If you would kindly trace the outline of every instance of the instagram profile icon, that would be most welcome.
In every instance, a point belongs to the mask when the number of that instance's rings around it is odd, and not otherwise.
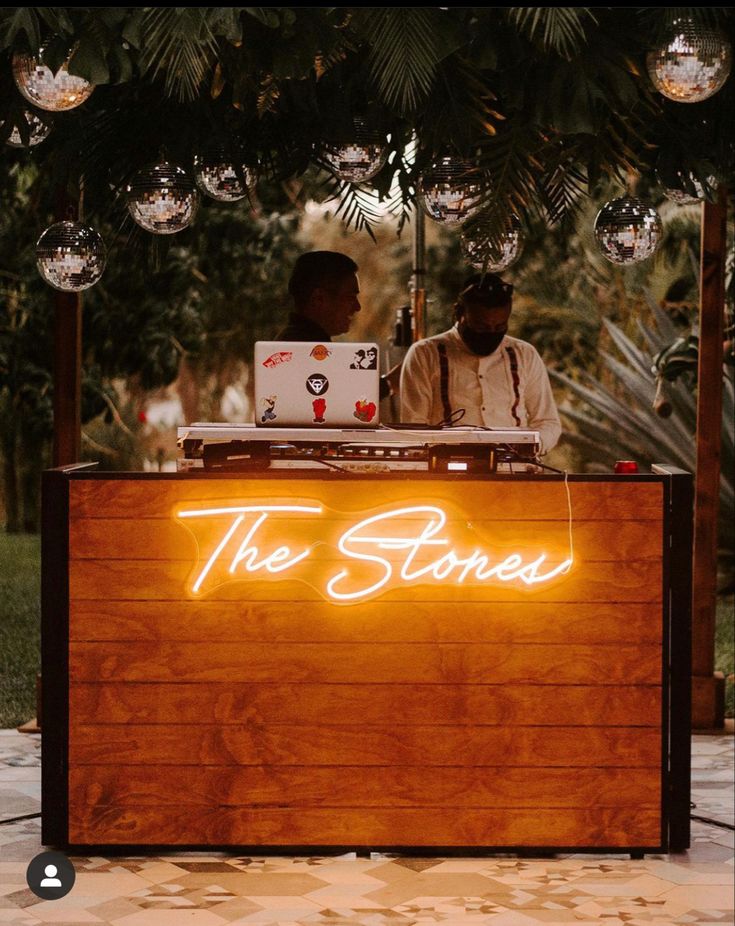
[[[26,881],[31,891],[37,896],[45,900],[59,899],[67,895],[74,885],[76,873],[71,861],[63,853],[50,851],[39,854],[34,857],[29,864],[26,873]]]

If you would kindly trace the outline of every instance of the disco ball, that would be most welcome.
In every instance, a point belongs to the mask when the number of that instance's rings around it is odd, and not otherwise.
[[[336,177],[341,180],[356,183],[361,183],[371,179],[378,174],[386,162],[388,153],[385,136],[368,128],[364,120],[358,118],[354,119],[354,131],[352,137],[339,143],[325,145],[322,154],[322,158]]]
[[[648,73],[656,89],[664,96],[675,101],[689,103],[702,101],[714,95],[724,84],[730,73],[732,61],[732,49],[727,37],[720,29],[701,26],[689,20],[681,20],[674,24],[674,34],[656,49],[647,54]]]
[[[623,197],[606,203],[596,217],[594,225],[595,235],[602,254],[611,262],[623,265],[637,263],[650,257],[656,250],[661,240],[663,228],[660,217],[654,208],[640,199],[629,197]]]
[[[231,158],[227,154],[225,150],[218,148],[196,156],[194,161],[196,185],[202,193],[219,202],[236,202],[248,196],[248,189],[255,186],[255,178],[251,171],[243,165],[242,170],[246,183],[246,188],[244,189]]]
[[[173,234],[186,228],[194,219],[198,206],[198,198],[193,182],[188,174],[179,166],[166,162],[161,162],[138,171],[127,186],[127,197],[128,209],[134,221],[147,231],[157,234]]]
[[[6,140],[6,144],[10,146],[19,148],[32,147],[39,144],[45,140],[52,130],[52,125],[48,120],[40,118],[38,115],[29,110],[24,110],[24,117],[30,131],[29,139],[27,145],[23,142],[20,132],[17,126],[14,127],[10,135]]]
[[[45,230],[38,240],[36,247],[37,266],[40,274],[44,280],[57,290],[76,292],[85,290],[94,285],[100,278],[104,270],[106,259],[106,249],[103,239],[95,229],[75,221],[62,221],[51,226]]]
[[[523,248],[523,242],[519,220],[514,216],[507,233],[503,236],[500,244],[493,245],[486,233],[482,228],[469,232],[463,232],[460,238],[460,245],[465,260],[475,268],[489,272],[498,273],[509,267],[519,258]]]
[[[38,59],[30,54],[18,53],[14,55],[12,64],[15,81],[20,93],[34,106],[47,111],[64,111],[72,109],[84,103],[94,90],[94,85],[80,77],[69,74],[67,69],[69,59],[63,63],[56,74],[39,61],[44,57],[41,48]]]
[[[475,167],[471,161],[445,156],[434,162],[429,170],[420,177],[418,187],[421,201],[426,212],[433,219],[448,225],[457,225],[464,221],[475,209],[481,190]]]

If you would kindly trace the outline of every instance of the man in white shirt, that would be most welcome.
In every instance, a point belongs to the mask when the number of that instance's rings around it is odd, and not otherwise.
[[[437,426],[441,423],[505,428],[514,426],[540,431],[542,453],[548,452],[555,446],[561,433],[561,425],[544,363],[535,348],[529,343],[507,335],[508,322],[512,309],[512,287],[494,273],[472,278],[460,294],[454,308],[456,323],[451,329],[433,337],[416,342],[410,347],[403,364],[400,383],[401,418],[404,423],[419,423]]]

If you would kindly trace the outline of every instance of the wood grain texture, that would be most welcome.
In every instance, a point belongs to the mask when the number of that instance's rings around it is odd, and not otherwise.
[[[371,504],[402,501],[444,503],[464,510],[470,498],[473,517],[501,520],[567,520],[567,497],[563,481],[535,482],[504,480],[384,480],[338,481],[313,478],[308,479],[272,480],[266,478],[207,480],[190,479],[172,480],[79,480],[70,483],[70,518],[171,518],[175,511],[186,506],[221,504],[249,504],[266,499],[270,504],[293,503],[296,497],[306,501],[317,499],[338,512],[364,514]],[[661,483],[624,483],[612,479],[608,482],[569,482],[574,518],[579,520],[602,519],[615,522],[627,520],[661,521],[663,491]]]
[[[408,609],[403,602],[373,602],[338,608],[325,601],[300,602],[296,621],[293,612],[280,602],[186,600],[173,603],[166,601],[120,601],[99,599],[71,601],[70,613],[70,640],[75,641],[127,641],[323,643],[334,642],[414,642],[578,644],[660,643],[662,639],[661,607],[654,603],[627,602],[623,610],[615,603],[565,602],[563,609],[556,603],[527,600],[516,603],[487,603],[467,602],[449,611],[431,602],[414,601]]]
[[[218,807],[339,808],[360,807],[508,808],[624,808],[632,805],[654,809],[660,800],[660,776],[656,768],[575,769],[575,788],[570,790],[568,769],[506,768],[502,766],[477,768],[449,767],[341,767],[337,776],[332,767],[183,766],[127,767],[122,776],[116,766],[100,765],[72,769],[69,786],[80,804],[128,807]]]
[[[72,683],[70,690],[70,709],[78,724],[199,724],[203,719],[223,725],[250,723],[320,724],[327,718],[338,717],[341,724],[379,724],[389,717],[397,726],[414,724],[586,726],[641,726],[659,728],[661,720],[661,686],[543,686],[533,685],[361,684],[205,683]]]
[[[660,730],[645,728],[524,727],[396,726],[392,723],[358,728],[329,722],[314,726],[289,724],[224,726],[203,722],[196,726],[174,724],[152,730],[151,726],[134,724],[105,726],[77,724],[70,748],[70,765],[283,765],[444,766],[567,767],[654,767],[660,760]]]
[[[263,682],[277,679],[283,682],[375,683],[538,684],[660,684],[661,648],[655,644],[604,646],[547,646],[532,644],[521,647],[505,644],[383,644],[322,644],[150,643],[124,642],[74,643],[70,645],[70,681],[104,681],[113,682],[142,681],[175,682],[183,678],[195,681]]]
[[[497,810],[459,810],[448,813],[442,809],[326,810],[302,808],[298,810],[211,808],[203,810],[139,807],[123,808],[75,804],[70,821],[70,842],[80,844],[199,844],[222,845],[344,845],[346,836],[350,845],[391,846],[505,846],[592,847],[659,846],[661,837],[658,811],[649,808],[566,810],[561,809]]]
[[[512,551],[547,552],[551,563],[563,559],[568,549],[567,498],[563,482],[496,480],[335,480],[299,479],[72,480],[70,535],[70,842],[80,844],[657,847],[661,842],[663,531],[661,482],[569,482],[574,516],[575,562],[570,574],[528,589],[492,581],[484,584],[409,583],[368,600],[340,607],[324,598],[325,579],[344,566],[334,543],[348,526],[385,507],[432,503],[446,508],[451,541],[464,556],[475,544],[498,562]],[[192,579],[218,542],[228,518],[208,532],[185,527],[173,517],[182,509],[239,504],[292,504],[323,503],[327,514],[287,525],[283,515],[263,529],[263,550],[281,528],[293,549],[320,539],[312,554],[288,576],[264,581],[259,573],[191,595]],[[401,537],[416,536],[418,521],[389,527]],[[399,564],[404,554],[390,549],[384,558]],[[431,561],[422,548],[416,563]]]

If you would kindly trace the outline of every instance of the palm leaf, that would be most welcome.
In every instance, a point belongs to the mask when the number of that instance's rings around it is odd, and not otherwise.
[[[401,114],[406,114],[417,109],[420,103],[428,96],[433,84],[438,63],[447,51],[441,47],[437,19],[437,10],[420,8],[382,8],[370,10],[365,16],[364,21],[355,20],[355,25],[361,26],[361,31],[371,46],[370,59],[371,73],[386,104]]]
[[[563,57],[570,59],[580,52],[586,42],[584,22],[587,18],[597,25],[597,19],[591,8],[550,8],[510,8],[508,16],[532,41],[540,37],[545,48],[553,50]]]
[[[348,182],[338,182],[334,197],[340,199],[334,215],[341,216],[347,227],[352,227],[356,230],[365,230],[374,241],[376,241],[373,228],[381,222],[381,213],[372,190],[361,188]]]
[[[141,33],[145,38],[140,61],[142,71],[157,75],[163,71],[165,75],[165,88],[168,95],[175,96],[181,101],[193,100],[197,98],[200,86],[214,61],[217,45],[209,24],[209,15],[215,11],[199,8],[148,8],[141,11]]]

